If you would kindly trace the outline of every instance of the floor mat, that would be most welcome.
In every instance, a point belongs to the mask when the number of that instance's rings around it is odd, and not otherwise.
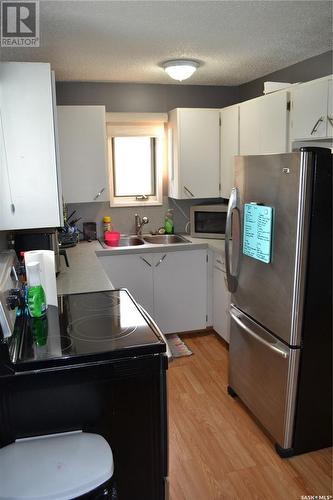
[[[166,335],[167,342],[170,349],[173,357],[176,358],[185,356],[189,356],[193,354],[191,350],[188,347],[180,338],[177,334],[172,334],[170,335]]]

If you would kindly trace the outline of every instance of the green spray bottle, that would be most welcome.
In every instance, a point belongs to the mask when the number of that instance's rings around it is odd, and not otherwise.
[[[40,262],[32,262],[27,264],[28,272],[28,293],[27,297],[28,301],[28,308],[30,316],[34,318],[38,318],[43,316],[46,312],[47,305],[46,304],[46,298],[44,290],[41,284],[40,271]]]
[[[173,234],[174,232],[174,228],[173,213],[173,209],[168,209],[167,213],[166,211],[164,226],[165,232],[167,234]]]

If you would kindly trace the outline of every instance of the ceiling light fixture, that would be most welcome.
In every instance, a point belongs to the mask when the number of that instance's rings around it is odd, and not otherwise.
[[[179,81],[182,81],[189,78],[196,71],[199,66],[198,62],[191,60],[184,60],[179,59],[167,61],[163,63],[163,67],[166,73],[172,78]]]

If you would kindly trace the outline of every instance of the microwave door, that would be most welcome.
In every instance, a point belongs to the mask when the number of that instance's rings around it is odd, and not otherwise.
[[[215,211],[207,212],[208,211],[203,212],[197,211],[195,217],[195,224],[196,232],[204,233],[219,234],[224,234],[225,230],[226,216],[226,212],[213,212]]]
[[[192,223],[193,224],[192,231],[192,236],[207,238],[212,238],[221,239],[225,237],[226,217],[227,215],[226,210],[215,210],[214,208],[206,209],[208,208],[202,209],[196,208],[193,210]]]

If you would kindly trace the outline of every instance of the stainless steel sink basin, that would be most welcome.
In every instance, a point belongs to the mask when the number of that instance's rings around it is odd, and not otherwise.
[[[121,235],[119,242],[116,246],[110,246],[106,244],[103,240],[99,240],[101,244],[104,249],[109,249],[121,247],[144,245],[145,243],[142,238],[135,235]]]
[[[149,243],[156,244],[166,244],[189,243],[191,242],[182,236],[173,234],[174,235],[160,235],[144,236],[144,240]]]
[[[125,246],[133,246],[142,245],[145,243],[142,238],[134,235],[130,235],[126,236],[121,236],[118,246],[120,247]]]

